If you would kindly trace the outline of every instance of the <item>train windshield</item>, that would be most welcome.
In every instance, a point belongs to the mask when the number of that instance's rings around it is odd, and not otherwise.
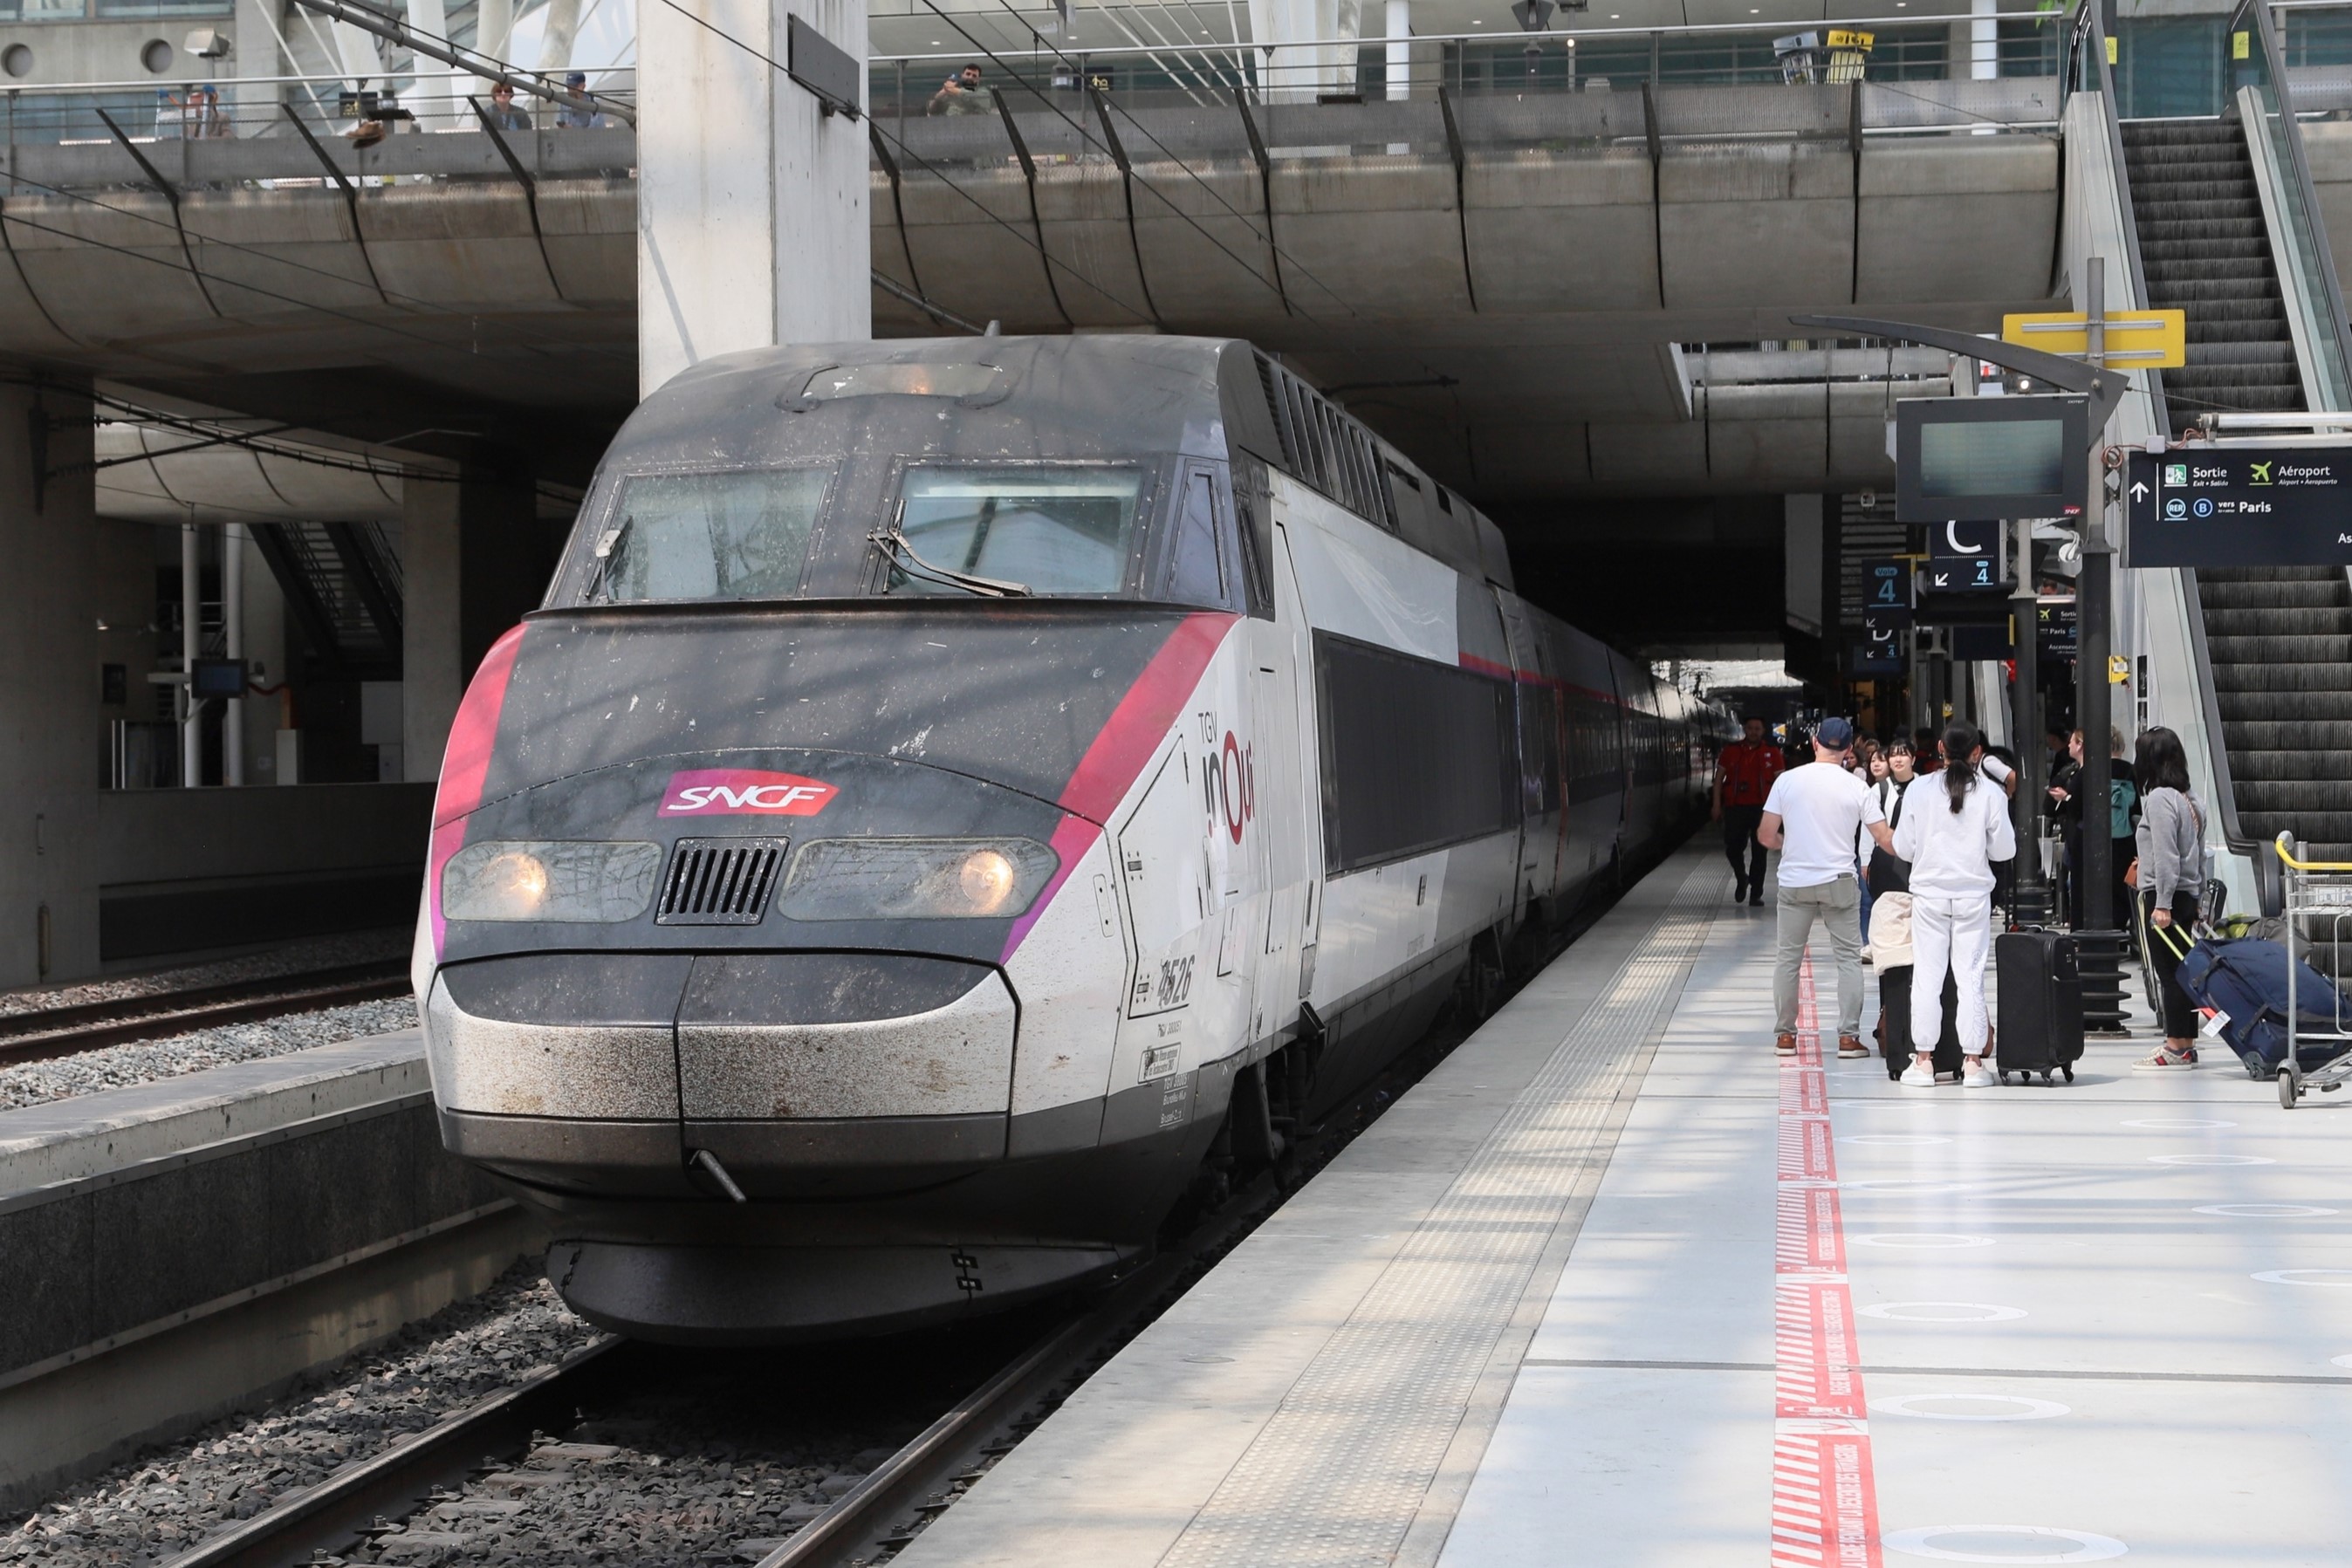
[[[1145,476],[1136,468],[1071,465],[1004,467],[915,465],[904,475],[899,530],[905,545],[893,562],[886,591],[898,595],[973,591],[961,579],[1039,595],[1117,595],[1125,588]]]
[[[780,598],[797,593],[814,523],[823,505],[831,471],[814,468],[636,476],[625,480],[612,523],[593,542],[594,563],[583,598],[590,602]]]

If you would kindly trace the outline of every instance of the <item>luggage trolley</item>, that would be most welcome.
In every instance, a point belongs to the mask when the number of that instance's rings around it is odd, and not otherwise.
[[[2284,945],[2287,951],[2287,1049],[2276,1079],[2282,1107],[2289,1109],[2314,1087],[2330,1092],[2352,1078],[2352,1009],[2338,984],[2319,1017],[2332,1016],[2333,1030],[2314,1029],[2313,1019],[2305,1018],[2296,995],[2298,975],[2325,945],[2328,962],[2310,967],[2340,982],[2347,975],[2342,962],[2352,929],[2352,862],[2305,862],[2297,858],[2290,834],[2282,831],[2273,844],[2284,867]],[[2306,1070],[2300,1066],[2299,1051],[2306,1045],[2322,1047],[2336,1044],[2338,1052],[2320,1066]]]

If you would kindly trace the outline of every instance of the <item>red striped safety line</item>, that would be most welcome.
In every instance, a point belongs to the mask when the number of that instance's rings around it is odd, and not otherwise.
[[[1812,967],[1809,957],[1801,971],[1797,1054],[1780,1061],[1775,1279],[1776,1388],[1771,1563],[1774,1568],[1882,1568],[1873,1464],[1849,1288]]]

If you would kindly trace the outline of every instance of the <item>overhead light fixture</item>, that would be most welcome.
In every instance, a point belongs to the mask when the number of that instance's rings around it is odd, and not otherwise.
[[[1544,30],[1557,7],[1552,0],[1515,0],[1509,9],[1524,31],[1536,32]]]

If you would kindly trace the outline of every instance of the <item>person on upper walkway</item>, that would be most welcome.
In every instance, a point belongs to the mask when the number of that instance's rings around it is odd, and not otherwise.
[[[500,81],[492,87],[488,121],[493,128],[501,131],[528,131],[533,129],[530,111],[516,105],[514,87]]]
[[[1777,1052],[1795,1052],[1801,970],[1807,941],[1816,920],[1826,929],[1839,972],[1839,1056],[1854,1059],[1871,1054],[1859,1034],[1864,987],[1861,961],[1855,849],[1859,833],[1866,831],[1881,849],[1895,843],[1868,786],[1841,764],[1854,737],[1850,722],[1835,716],[1822,720],[1812,737],[1813,763],[1788,770],[1773,782],[1759,825],[1758,842],[1780,852],[1774,988]]]
[[[1780,747],[1767,741],[1765,721],[1752,715],[1745,717],[1743,738],[1723,748],[1717,758],[1717,776],[1712,816],[1724,829],[1726,852],[1735,873],[1735,901],[1761,905],[1767,851],[1756,839],[1767,800],[1785,764]]]
[[[574,70],[567,73],[565,78],[566,97],[557,112],[556,124],[559,129],[604,128],[607,122],[587,89],[586,72]]]
[[[983,85],[982,68],[973,62],[965,66],[958,74],[948,78],[926,106],[926,115],[953,115],[993,112],[995,107],[992,90]]]
[[[1941,1034],[1943,978],[1948,971],[1958,989],[1957,1028],[1964,1058],[1962,1082],[1966,1087],[1986,1087],[1997,1081],[1982,1060],[1990,1035],[1983,973],[1990,948],[1993,864],[2017,853],[2007,794],[1983,768],[1983,737],[1972,725],[1955,720],[1940,741],[1944,768],[1906,786],[1892,848],[1908,865],[1914,959],[1911,998],[1912,1039],[1932,1042]],[[1908,1087],[1935,1087],[1932,1056],[1919,1051],[1899,1081]]]

